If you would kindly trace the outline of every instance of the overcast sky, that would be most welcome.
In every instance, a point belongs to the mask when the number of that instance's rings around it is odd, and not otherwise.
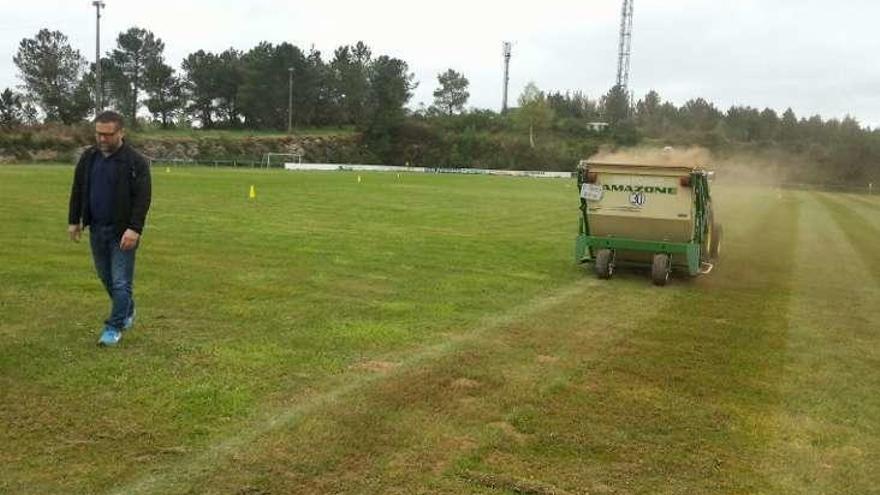
[[[512,105],[526,83],[533,80],[542,90],[581,90],[596,99],[614,84],[621,0],[546,0],[534,2],[444,0],[440,2],[401,1],[277,0],[107,0],[102,20],[102,52],[113,48],[117,34],[135,25],[152,31],[166,42],[166,61],[177,69],[186,55],[199,49],[218,52],[230,47],[245,51],[263,40],[278,43],[288,41],[306,50],[313,44],[327,62],[336,46],[364,40],[375,55],[385,54],[406,60],[419,83],[410,106],[431,103],[437,74],[451,67],[470,79],[470,107],[500,109],[502,94],[502,40],[513,41],[509,96]],[[827,119],[852,115],[865,125],[880,127],[880,37],[876,25],[880,16],[880,2],[864,0],[635,0],[630,86],[638,98],[652,88],[678,105],[694,97],[704,97],[724,110],[733,104],[773,108],[780,112],[791,106],[799,117],[820,114]],[[12,60],[20,41],[44,27],[62,31],[89,61],[95,58],[95,12],[90,0],[1,0],[4,14],[0,18],[0,89],[21,84]]]

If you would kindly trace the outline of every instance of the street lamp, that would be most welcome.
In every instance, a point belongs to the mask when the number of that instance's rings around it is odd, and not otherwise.
[[[105,7],[105,2],[98,0],[96,0],[91,3],[96,9],[96,83],[96,115],[103,110],[103,97],[102,74],[100,51],[100,27],[101,9]]]
[[[294,68],[289,66],[288,70],[289,74],[289,90],[288,113],[288,118],[287,133],[290,134],[292,126],[292,100],[293,78],[293,74]]]

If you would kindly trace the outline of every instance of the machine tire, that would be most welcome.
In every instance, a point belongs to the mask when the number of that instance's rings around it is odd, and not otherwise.
[[[595,274],[601,279],[609,279],[612,277],[614,269],[614,258],[612,250],[608,249],[600,249],[596,255],[594,266]]]
[[[717,225],[714,220],[714,212],[710,209],[708,213],[708,228],[700,246],[700,262],[711,262],[712,257],[711,253],[716,237],[716,229]]]
[[[670,256],[666,254],[661,253],[653,255],[652,270],[652,280],[655,286],[665,286],[669,279],[671,270],[671,263]]]
[[[713,226],[713,235],[709,253],[711,259],[717,261],[720,255],[721,251],[721,246],[723,234],[723,230],[721,224],[717,224]]]

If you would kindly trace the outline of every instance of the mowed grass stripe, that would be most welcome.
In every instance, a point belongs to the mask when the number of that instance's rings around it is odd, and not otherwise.
[[[875,283],[880,283],[880,251],[878,247],[880,243],[880,226],[877,222],[877,218],[869,213],[865,208],[850,201],[841,201],[827,194],[818,195],[819,200],[828,211],[845,237],[860,256],[865,268],[874,278]],[[841,263],[848,263],[850,258],[830,256],[828,260],[837,260]]]
[[[543,435],[543,449],[516,449],[522,463],[521,473],[536,474],[543,470],[564,472],[559,478],[579,472],[580,483],[567,483],[562,486],[572,491],[618,491],[638,493],[711,493],[729,491],[758,491],[769,484],[758,468],[770,429],[764,421],[766,411],[778,400],[776,377],[786,339],[786,322],[778,317],[787,304],[790,291],[790,269],[780,261],[793,252],[798,203],[787,198],[781,205],[771,193],[759,191],[740,190],[737,197],[727,196],[724,218],[735,219],[725,224],[728,242],[718,271],[694,282],[694,288],[674,292],[672,299],[593,367],[585,368],[580,381],[603,400],[559,415],[554,409],[539,412],[534,425]],[[586,418],[580,429],[581,435],[600,433],[603,448],[593,452],[583,448],[578,435],[569,438],[570,453],[556,445],[566,425],[579,424],[580,418]],[[516,474],[508,457],[494,461],[488,454],[479,466],[492,473]],[[631,311],[644,311],[645,303],[631,300]]]
[[[752,237],[772,223],[781,232],[767,241],[769,245],[788,244],[785,234],[793,227],[789,211],[768,212],[771,195],[751,196],[748,191],[740,191],[741,198],[727,197],[727,215],[740,221],[726,224],[729,237],[723,267],[718,272],[697,281],[698,289],[679,292],[653,319],[638,328],[594,368],[583,374],[584,383],[592,385],[601,402],[559,415],[552,409],[539,413],[534,424],[544,433],[544,456],[534,456],[520,450],[521,473],[562,472],[557,478],[578,477],[581,482],[562,485],[570,491],[614,491],[655,493],[710,492],[731,486],[762,485],[751,474],[754,470],[752,454],[760,448],[760,439],[751,438],[763,403],[774,394],[766,375],[773,371],[755,349],[778,345],[779,333],[760,324],[772,320],[773,308],[782,301],[771,298],[767,309],[757,302],[768,293],[755,293],[750,301],[738,294],[769,283],[774,289],[787,287],[786,272],[756,270],[770,265],[769,259],[755,268],[747,251]],[[581,444],[579,455],[561,455],[568,449],[557,447],[558,437],[566,438],[564,425],[578,424],[578,418],[586,418],[580,432],[598,432],[606,448],[591,452]],[[515,476],[508,457],[490,463],[490,472]],[[579,438],[575,435],[568,448],[577,452]],[[644,308],[637,302],[631,302],[633,308]],[[756,203],[750,209],[744,199]]]
[[[871,453],[880,451],[880,403],[876,391],[880,385],[877,365],[880,361],[880,334],[875,323],[880,315],[880,283],[871,275],[865,255],[876,259],[878,252],[863,244],[869,240],[852,234],[864,227],[856,215],[843,209],[841,203],[824,194],[800,193],[803,198],[794,273],[795,289],[788,312],[790,324],[786,363],[781,378],[783,400],[774,420],[775,439],[769,450],[765,466],[774,483],[771,493],[873,493],[880,482],[880,471]]]
[[[762,353],[750,352],[785,333],[782,328],[749,328],[751,312],[733,318],[729,307],[715,306],[720,314],[687,315],[689,325],[679,330],[680,320],[669,326],[671,309],[677,317],[705,297],[725,299],[723,295],[711,296],[708,291],[752,291],[770,281],[767,291],[788,287],[785,272],[762,271],[771,261],[749,268],[751,238],[772,226],[779,230],[767,244],[788,246],[796,212],[768,213],[777,206],[772,195],[746,198],[740,191],[730,197],[730,217],[744,219],[729,228],[734,256],[726,260],[727,276],[721,271],[692,283],[681,283],[659,290],[650,286],[644,274],[621,272],[615,280],[599,285],[563,308],[513,324],[463,353],[449,355],[414,372],[395,375],[376,384],[363,399],[347,403],[336,412],[304,419],[302,426],[289,433],[259,442],[238,457],[245,463],[240,469],[222,469],[200,484],[213,494],[229,487],[258,491],[372,492],[497,493],[493,488],[473,484],[473,480],[494,479],[501,491],[529,485],[523,479],[573,492],[665,488],[672,479],[682,491],[722,486],[764,486],[753,477],[764,437],[751,438],[764,403],[774,397],[772,371]],[[760,291],[750,302],[751,311],[767,319],[786,302],[784,294],[765,309],[758,301],[768,295]],[[744,281],[743,274],[754,272],[764,276]],[[731,384],[743,388],[727,392]],[[767,339],[758,334],[770,330]]]
[[[850,194],[846,195],[841,195],[838,197],[849,199],[857,203],[874,211],[875,212],[880,211],[880,199],[875,195]]]
[[[850,194],[828,196],[852,209],[854,214],[859,214],[862,218],[870,223],[874,226],[880,228],[880,202],[871,201],[869,196]]]

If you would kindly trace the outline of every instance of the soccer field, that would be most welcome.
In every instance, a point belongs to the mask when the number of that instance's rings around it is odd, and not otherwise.
[[[715,195],[726,238],[721,262],[711,274],[690,280],[677,275],[666,288],[653,287],[645,271],[622,270],[603,282],[572,262],[579,201],[573,181],[442,175],[334,173],[177,168],[153,170],[153,204],[137,262],[138,322],[116,349],[97,348],[96,341],[108,303],[92,270],[88,242],[67,241],[66,216],[72,166],[0,166],[0,493],[181,494],[408,493],[876,493],[880,481],[880,237],[880,197],[717,185]]]

